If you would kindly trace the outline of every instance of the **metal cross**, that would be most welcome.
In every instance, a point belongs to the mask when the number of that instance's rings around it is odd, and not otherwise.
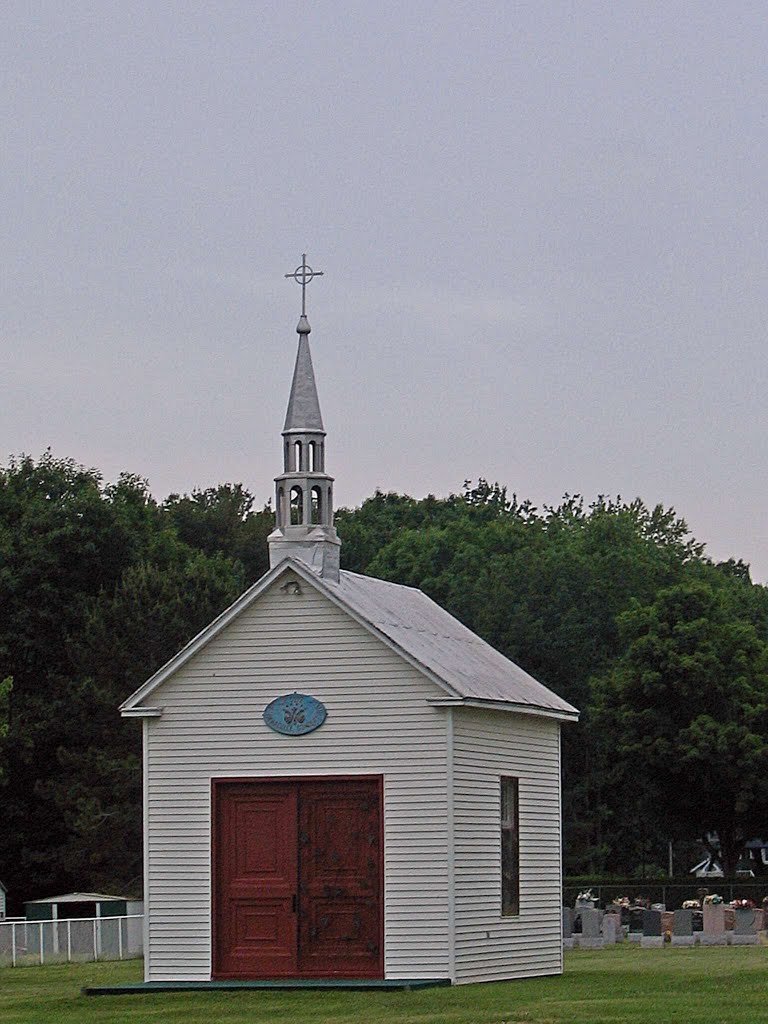
[[[285,274],[285,278],[291,278],[301,285],[302,289],[302,316],[306,316],[306,305],[305,301],[306,293],[306,286],[315,276],[324,276],[322,271],[315,271],[306,264],[306,254],[302,254],[302,263],[293,273]]]

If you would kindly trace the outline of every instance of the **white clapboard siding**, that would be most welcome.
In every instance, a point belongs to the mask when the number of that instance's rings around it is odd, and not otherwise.
[[[486,981],[558,973],[562,971],[560,789],[559,723],[547,718],[467,708],[454,710],[454,817],[456,982]],[[507,775],[519,778],[520,878],[520,915],[515,917],[501,917],[500,776]]]
[[[147,908],[150,928],[145,970],[148,980],[209,980],[211,973],[211,778],[226,777],[374,774],[384,776],[385,972],[387,979],[448,977],[448,849],[446,712],[425,702],[440,695],[439,688],[309,585],[298,595],[283,591],[284,576],[152,694],[152,704],[162,708],[162,716],[147,721],[148,850]],[[299,737],[282,736],[265,727],[261,712],[274,697],[296,690],[311,694],[326,705],[329,718],[318,731]]]

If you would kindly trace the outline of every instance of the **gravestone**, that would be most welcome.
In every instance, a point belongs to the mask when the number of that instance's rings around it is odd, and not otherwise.
[[[680,909],[674,911],[672,934],[671,942],[673,946],[693,946],[697,940],[693,933],[693,911],[690,909]]]
[[[659,910],[645,910],[643,913],[643,932],[641,941],[641,945],[646,948],[659,947],[663,945],[663,941],[661,913]]]
[[[563,927],[563,945],[564,949],[573,949],[575,944],[573,931],[574,923],[574,910],[569,907],[562,907]]]
[[[604,944],[610,945],[623,940],[623,934],[620,914],[614,913],[606,913],[603,918],[601,927]]]
[[[750,908],[737,908],[735,911],[734,929],[731,938],[731,943],[735,945],[755,945],[759,943],[758,934],[758,928],[757,911]]]
[[[581,911],[582,930],[582,934],[579,947],[589,949],[598,949],[603,948],[604,943],[601,931],[601,916],[599,911],[595,909],[585,909]]]
[[[643,909],[634,907],[629,909],[628,913],[629,921],[629,925],[627,937],[628,941],[633,942],[640,943],[642,937],[643,927]]]
[[[725,924],[725,909],[723,904],[709,904],[705,903],[703,907],[703,931],[700,937],[701,945],[727,945],[727,938]]]

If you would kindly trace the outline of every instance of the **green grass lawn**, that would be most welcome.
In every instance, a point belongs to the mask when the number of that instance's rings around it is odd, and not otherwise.
[[[646,1024],[753,1024],[768,1019],[768,948],[744,947],[645,950],[632,945],[599,951],[575,951],[566,955],[566,975],[559,977],[411,992],[271,992],[255,991],[171,993],[143,995],[83,997],[80,987],[141,980],[141,962],[91,964],[0,969],[0,1021],[4,1024],[59,1024],[179,1022],[186,1024],[282,1024],[537,1024],[631,1022]]]

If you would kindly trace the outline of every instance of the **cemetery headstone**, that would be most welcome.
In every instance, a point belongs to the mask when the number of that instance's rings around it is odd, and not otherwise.
[[[623,934],[621,926],[621,919],[620,914],[612,913],[607,913],[603,916],[601,927],[604,944],[614,944],[623,939]]]
[[[661,911],[652,909],[643,911],[643,932],[641,941],[641,945],[646,948],[655,947],[659,947],[663,945]]]
[[[585,909],[581,911],[582,929],[582,934],[580,942],[580,948],[594,949],[603,948],[604,943],[601,931],[601,916],[599,911],[595,909]]]
[[[627,937],[629,941],[638,943],[641,941],[643,929],[643,908],[631,907],[628,912],[629,918],[629,925]]]
[[[696,937],[693,932],[693,911],[690,909],[680,909],[674,911],[672,934],[671,942],[673,946],[693,946],[696,941]]]
[[[563,945],[564,949],[573,949],[575,944],[574,941],[574,910],[569,907],[562,907],[563,927]]]
[[[721,904],[705,903],[703,907],[703,930],[700,939],[702,945],[727,945],[727,938],[725,924],[725,907]]]
[[[754,945],[758,944],[757,911],[751,908],[735,908],[735,914],[734,929],[731,938],[732,945]]]

